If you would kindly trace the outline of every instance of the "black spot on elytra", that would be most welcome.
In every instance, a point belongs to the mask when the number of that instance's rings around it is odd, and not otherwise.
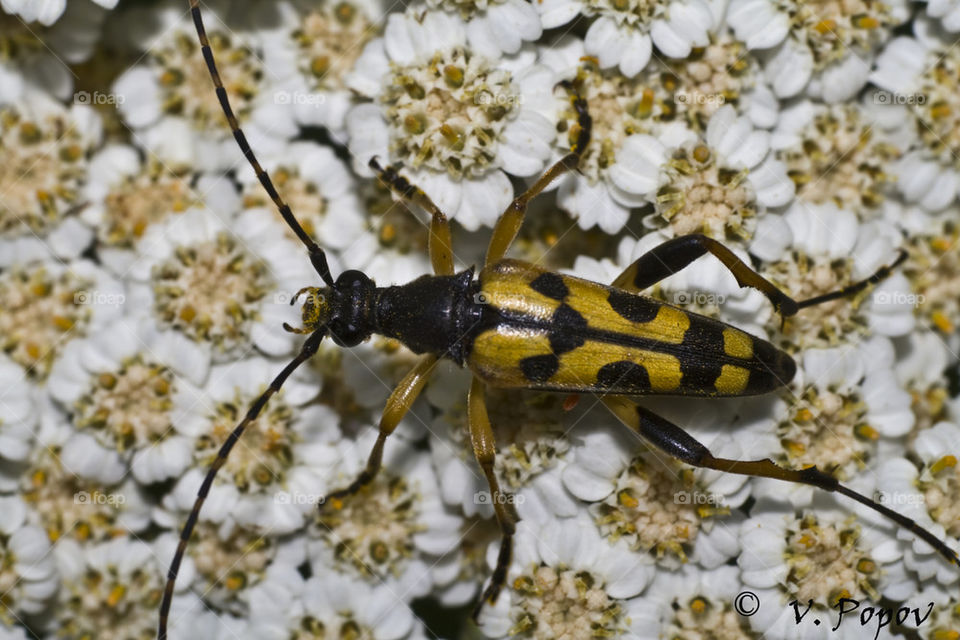
[[[622,317],[633,322],[643,323],[652,321],[657,315],[661,305],[654,301],[641,296],[627,293],[613,288],[608,297],[608,301],[612,309]]]
[[[585,341],[583,335],[587,328],[587,321],[582,315],[567,304],[561,304],[554,313],[551,320],[552,329],[549,338],[551,349],[555,355],[559,355],[573,350],[583,345]]]
[[[644,366],[630,361],[619,361],[604,365],[598,372],[597,385],[602,388],[628,388],[632,390],[641,391],[650,390],[649,374]]]
[[[531,288],[545,296],[558,300],[562,300],[569,294],[569,290],[564,282],[562,277],[556,273],[546,272],[539,276],[530,283]]]
[[[531,356],[521,360],[519,364],[523,375],[529,380],[533,382],[545,382],[555,374],[559,367],[559,360],[555,354],[548,354],[546,355]]]

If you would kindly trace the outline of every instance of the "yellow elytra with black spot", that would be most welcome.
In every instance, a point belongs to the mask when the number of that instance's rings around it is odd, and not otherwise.
[[[730,396],[762,394],[783,386],[794,377],[796,366],[791,358],[771,344],[718,321],[633,293],[570,276],[562,275],[517,260],[503,260],[484,269],[480,274],[477,301],[484,306],[464,363],[488,385],[562,391],[594,390],[619,394],[665,394],[707,396]]]

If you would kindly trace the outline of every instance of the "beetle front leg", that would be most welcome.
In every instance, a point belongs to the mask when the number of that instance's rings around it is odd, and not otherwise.
[[[715,457],[708,448],[680,427],[620,396],[607,396],[601,399],[613,412],[619,420],[642,436],[648,443],[672,457],[693,466],[749,476],[770,478],[790,482],[809,485],[828,491],[842,494],[872,509],[906,529],[929,544],[953,564],[960,565],[960,558],[943,541],[911,519],[841,484],[837,479],[813,466],[797,470],[784,468],[767,459],[748,461],[741,461]]]
[[[578,115],[579,134],[569,153],[554,164],[532,185],[523,193],[515,198],[497,221],[490,240],[484,265],[496,263],[503,258],[516,237],[522,225],[529,203],[555,180],[578,167],[583,151],[589,143],[592,130],[592,119],[589,114],[586,99],[575,92],[576,88],[571,82],[562,83],[569,90],[575,91],[572,98],[573,106]]]
[[[338,509],[342,508],[343,499],[355,494],[374,480],[382,465],[383,449],[387,438],[392,434],[396,427],[409,410],[428,380],[438,359],[436,355],[425,355],[395,388],[388,399],[379,424],[379,434],[364,469],[354,481],[347,487],[330,493],[318,507],[322,510],[327,503]]]
[[[431,261],[434,271],[438,275],[452,275],[454,271],[451,231],[448,218],[443,212],[429,197],[426,193],[399,174],[393,166],[382,168],[375,156],[368,163],[370,168],[376,172],[379,180],[403,199],[421,207],[431,215],[430,235],[428,244]]]
[[[501,542],[497,563],[490,582],[473,612],[473,620],[477,620],[485,602],[494,604],[506,580],[512,549],[512,540],[519,517],[514,507],[512,496],[501,491],[494,469],[496,445],[486,406],[484,385],[480,379],[474,376],[468,396],[468,413],[471,441],[475,456],[485,475],[490,489],[490,496],[501,531]]]

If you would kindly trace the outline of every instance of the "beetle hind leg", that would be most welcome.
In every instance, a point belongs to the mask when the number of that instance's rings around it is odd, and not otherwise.
[[[758,273],[734,254],[731,250],[718,241],[701,234],[691,234],[669,239],[641,256],[621,273],[613,282],[611,286],[633,292],[639,292],[680,271],[705,254],[709,253],[716,257],[736,279],[740,287],[750,287],[760,291],[783,317],[792,316],[802,309],[840,298],[849,297],[886,278],[907,256],[903,250],[895,261],[879,269],[870,277],[833,292],[803,301],[796,301]]]
[[[494,436],[487,411],[484,394],[484,383],[474,376],[468,398],[468,417],[472,447],[476,458],[486,477],[490,490],[489,496],[501,531],[501,541],[497,562],[489,583],[473,612],[473,618],[476,622],[485,603],[495,603],[505,583],[512,553],[512,540],[519,518],[513,503],[513,496],[501,491],[494,469],[496,451]]]
[[[913,520],[843,485],[834,477],[813,466],[798,470],[781,467],[768,459],[749,461],[732,460],[713,456],[709,449],[680,427],[620,396],[606,396],[602,400],[613,412],[619,420],[643,437],[645,441],[674,458],[693,466],[749,476],[770,478],[790,482],[810,485],[826,491],[840,493],[874,510],[928,543],[941,555],[953,564],[960,565],[960,558],[945,542]]]

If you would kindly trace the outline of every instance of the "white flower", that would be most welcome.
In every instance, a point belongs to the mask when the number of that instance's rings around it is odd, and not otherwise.
[[[0,586],[4,594],[4,616],[32,616],[41,613],[57,590],[59,578],[48,540],[42,529],[27,524],[28,507],[19,496],[0,496],[0,557],[4,558],[0,570]]]
[[[23,461],[29,454],[34,443],[38,419],[34,389],[30,385],[22,368],[4,356],[0,358],[0,457],[5,463]]]
[[[138,321],[120,320],[83,339],[68,344],[48,379],[48,389],[70,414],[75,434],[65,445],[68,451],[82,450],[93,459],[86,467],[98,473],[117,464],[128,465],[137,481],[148,484],[179,476],[191,463],[193,439],[201,432],[203,409],[199,387],[206,378],[208,363],[197,355],[186,337],[174,331],[160,332],[144,317]]]
[[[135,307],[149,313],[161,329],[174,329],[189,338],[196,349],[219,362],[238,355],[248,340],[268,355],[286,355],[292,350],[296,337],[282,329],[283,322],[299,326],[299,312],[288,303],[298,289],[317,280],[304,251],[284,235],[284,226],[260,210],[248,210],[234,217],[230,212],[215,212],[209,209],[192,209],[150,227],[137,244],[138,259],[130,265],[129,275],[135,282],[131,288],[131,298],[136,301]]]
[[[741,546],[744,550],[738,559],[742,580],[756,595],[761,605],[749,620],[751,628],[769,638],[816,638],[839,637],[853,639],[862,637],[863,631],[859,624],[837,624],[833,600],[839,592],[861,601],[878,601],[882,594],[892,598],[902,598],[914,593],[914,583],[907,579],[900,563],[902,552],[895,538],[864,522],[858,522],[845,511],[829,506],[831,501],[823,500],[816,509],[801,518],[789,513],[778,512],[775,504],[759,500],[752,509],[753,515],[741,528]],[[787,603],[793,599],[801,603],[801,611],[809,600],[813,600],[809,615],[823,619],[820,625],[809,624],[798,629],[793,608]]]
[[[926,12],[930,17],[939,19],[942,26],[946,31],[955,32],[960,31],[960,1],[956,0],[927,0]]]
[[[664,457],[662,453],[649,447],[615,420],[607,419],[596,426],[598,415],[610,415],[604,408],[591,414],[571,435],[576,444],[571,450],[572,461],[563,471],[564,486],[577,497],[589,503],[589,512],[602,535],[612,543],[621,540],[631,549],[641,553],[650,552],[660,565],[674,570],[689,560],[713,569],[738,554],[736,518],[728,518],[731,509],[739,507],[750,495],[745,477],[694,469]],[[740,459],[741,449],[733,444],[730,437],[707,438],[706,443],[717,456]],[[690,427],[688,420],[673,420],[686,428]],[[723,422],[714,415],[713,423]]]
[[[768,433],[755,440],[750,458],[769,457],[789,468],[800,469],[815,465],[844,482],[863,473],[876,474],[875,460],[884,458],[885,447],[899,446],[899,439],[913,427],[915,417],[911,409],[911,397],[898,382],[894,371],[895,355],[892,343],[884,337],[876,336],[857,344],[848,344],[834,348],[805,350],[799,363],[803,368],[796,378],[795,392],[779,401],[774,409],[775,420]],[[764,479],[755,481],[755,495],[781,499],[785,494],[795,506],[808,505],[818,490],[810,486]]]
[[[332,250],[343,254],[344,259],[353,259],[366,223],[361,207],[357,182],[346,165],[338,159],[331,149],[312,142],[298,141],[284,145],[280,153],[264,157],[261,162],[272,178],[280,194],[291,209],[306,232],[328,252]],[[283,220],[249,165],[240,166],[238,178],[241,183],[244,208],[257,210],[255,215]],[[290,239],[300,243],[288,227],[286,233]]]
[[[46,26],[51,25],[60,19],[67,8],[67,0],[2,0],[0,4],[5,12],[18,15],[26,22],[38,22]],[[105,9],[113,9],[116,5],[118,0],[93,0],[96,4]],[[70,3],[70,7],[85,4],[74,0]],[[87,10],[93,11],[93,7]]]
[[[690,54],[691,48],[705,46],[709,41],[708,33],[716,21],[710,5],[702,0],[660,0],[619,3],[608,0],[545,0],[537,5],[544,28],[554,28],[564,25],[579,13],[596,18],[588,30],[584,40],[587,53],[598,58],[601,69],[617,66],[625,76],[632,77],[644,69],[651,57],[653,44],[666,55],[673,58],[685,58]]]
[[[199,177],[195,187],[191,186],[191,175],[171,172],[154,157],[144,158],[142,152],[128,145],[112,144],[103,148],[91,158],[89,179],[83,190],[84,208],[80,215],[81,219],[96,230],[98,256],[105,265],[117,274],[125,275],[137,257],[135,247],[149,227],[192,208],[207,208],[230,211],[235,210],[237,201],[236,188],[230,181],[205,175]]]
[[[220,470],[201,514],[202,521],[225,522],[260,528],[275,535],[297,530],[328,489],[337,464],[337,453],[333,445],[340,438],[337,416],[326,405],[308,404],[319,393],[320,384],[305,366],[292,374],[279,393],[272,398],[256,421],[250,424]],[[163,500],[166,509],[184,511],[191,507],[209,463],[252,404],[281,369],[284,363],[255,357],[215,366],[211,369],[201,406],[193,410],[200,414],[200,422],[191,433],[190,454],[194,466],[181,477],[173,491]]]
[[[41,528],[52,542],[58,543],[54,550],[58,557],[65,552],[62,542],[71,539],[84,542],[101,541],[118,536],[120,532],[141,533],[150,523],[151,504],[148,497],[127,473],[127,467],[104,457],[93,447],[86,447],[78,441],[64,414],[54,406],[53,402],[44,396],[39,408],[41,426],[37,434],[37,444],[19,469],[18,488],[20,493],[32,506],[29,517],[31,523]]]
[[[119,537],[109,541],[84,548],[75,547],[70,554],[61,554],[59,563],[62,579],[57,605],[54,609],[54,630],[72,637],[102,637],[106,629],[119,637],[141,637],[156,633],[157,594],[161,593],[166,573],[157,550],[141,540]],[[192,637],[199,621],[205,614],[205,609],[196,598],[192,599],[181,593],[174,601],[170,618],[171,628],[170,637],[181,640]]]
[[[898,230],[882,220],[859,223],[856,215],[833,204],[813,205],[798,199],[782,218],[789,227],[792,239],[782,257],[762,268],[761,272],[794,299],[800,301],[838,290],[844,286],[871,276],[881,267],[892,262],[902,241]],[[856,306],[846,299],[824,303],[804,310],[786,320],[778,341],[789,350],[812,346],[835,346],[851,340],[853,336],[874,333],[887,336],[906,335],[915,324],[908,281],[902,273],[895,273],[869,291],[868,302]]]
[[[563,409],[564,398],[560,395],[487,388],[486,402],[497,445],[497,456],[494,468],[502,490],[509,494],[522,519],[538,520],[555,515],[569,516],[577,514],[578,506],[562,485],[560,477],[570,445],[569,430],[581,417]],[[447,362],[438,366],[425,396],[440,412],[431,424],[430,447],[444,502],[459,509],[467,516],[492,517],[493,509],[488,483],[476,460],[470,440],[466,401],[471,373],[466,369],[457,369]]]
[[[713,114],[702,139],[673,129],[668,130],[658,139],[643,135],[632,136],[626,140],[610,173],[611,181],[622,190],[643,196],[655,206],[656,213],[644,220],[649,225],[667,225],[676,236],[699,231],[720,238],[730,235],[751,237],[756,223],[754,217],[763,215],[767,208],[784,206],[794,197],[794,183],[787,177],[785,165],[769,156],[769,133],[754,129],[748,118],[737,115],[732,106],[724,106]]]
[[[433,585],[432,569],[437,557],[450,552],[458,543],[462,519],[446,510],[440,497],[438,479],[426,454],[416,450],[399,435],[394,435],[386,444],[382,469],[372,483],[355,495],[344,498],[341,502],[326,500],[308,531],[308,556],[314,575],[323,576],[333,572],[360,577],[372,584],[385,583],[404,596],[419,597],[430,591]],[[354,441],[342,441],[338,448],[341,462],[330,488],[343,489],[358,476],[365,464],[376,437],[376,429],[370,429]]]
[[[302,0],[257,5],[253,23],[258,24],[280,24],[260,33],[264,64],[277,86],[273,97],[279,104],[288,105],[300,125],[327,127],[338,140],[344,137],[344,118],[351,105],[352,97],[346,85],[346,77],[367,43],[380,34],[385,8],[379,0],[353,0],[331,4],[320,4]]]
[[[126,124],[134,130],[138,143],[174,169],[190,168],[201,158],[205,168],[226,170],[243,160],[217,100],[189,13],[177,2],[165,2],[158,8],[139,8],[123,12],[116,26],[132,46],[143,52],[142,60],[118,77],[111,88],[117,99],[117,106]],[[260,154],[277,149],[280,144],[297,133],[292,110],[276,98],[277,92],[269,83],[271,78],[252,49],[255,43],[240,23],[250,18],[245,4],[205,3],[207,29],[215,54],[220,75],[224,80],[233,109],[252,147]],[[217,13],[228,22],[214,18]]]
[[[898,99],[900,116],[912,123],[919,138],[898,164],[896,175],[899,189],[908,202],[917,202],[929,211],[939,211],[953,202],[960,187],[960,175],[956,158],[960,149],[960,137],[957,116],[960,104],[947,78],[960,70],[960,56],[952,45],[953,39],[944,35],[922,18],[914,23],[915,38],[903,36],[892,40],[878,57],[875,70],[870,77],[871,82],[888,92],[887,100]]]
[[[0,335],[4,336],[4,350],[11,359],[23,367],[31,379],[45,379],[63,347],[72,339],[79,338],[122,315],[126,299],[122,285],[93,263],[86,260],[79,260],[66,264],[59,262],[41,262],[25,268],[19,266],[0,272]]]
[[[368,160],[377,156],[381,164],[402,163],[405,177],[425,191],[441,209],[469,230],[491,225],[513,198],[513,188],[505,173],[531,177],[545,166],[555,132],[552,122],[559,101],[552,95],[555,78],[550,70],[521,57],[512,64],[482,57],[468,46],[464,26],[460,19],[445,12],[416,13],[411,9],[404,13],[389,15],[384,37],[368,44],[349,80],[350,87],[374,101],[355,106],[347,116],[347,127],[355,171],[369,176]]]
[[[881,4],[860,1],[815,4],[794,0],[732,0],[727,11],[727,20],[739,39],[745,41],[749,49],[770,50],[766,57],[766,75],[777,96],[783,98],[795,96],[806,88],[808,93],[829,103],[848,101],[867,83],[874,51],[888,39],[892,29],[909,18],[909,8],[906,2],[899,0]]]
[[[777,158],[785,163],[792,180],[797,184],[797,197],[812,204],[833,203],[864,218],[876,215],[887,197],[890,185],[895,179],[896,161],[910,142],[897,133],[889,131],[879,114],[864,105],[849,103],[834,105],[817,104],[809,100],[800,100],[785,108],[771,136],[771,144]]]
[[[480,629],[487,637],[496,638],[524,634],[539,638],[580,638],[600,634],[617,637],[632,633],[647,637],[641,621],[633,615],[642,599],[638,596],[654,575],[650,556],[630,552],[622,542],[612,546],[598,534],[594,524],[587,518],[578,517],[547,522],[535,527],[521,521],[518,527],[505,588],[494,605],[486,604],[480,616]],[[496,541],[488,549],[488,565],[494,567],[499,545]]]
[[[955,549],[960,532],[957,527],[957,505],[956,501],[958,477],[956,460],[960,429],[951,422],[941,422],[917,435],[912,448],[920,462],[920,468],[905,458],[895,458],[885,461],[878,470],[880,495],[887,505],[910,518]],[[956,568],[947,564],[930,546],[902,528],[897,533],[898,537],[911,543],[906,552],[904,560],[907,567],[918,573],[921,580],[935,578],[936,582],[945,586],[955,584],[960,577]]]
[[[503,54],[516,54],[524,42],[537,40],[542,34],[541,22],[535,5],[524,0],[426,0],[427,7],[459,14],[464,21],[469,45],[472,50],[481,55],[493,59]]]
[[[265,640],[284,640],[300,633],[333,634],[339,638],[354,635],[372,640],[399,640],[424,638],[415,622],[415,617],[403,595],[385,584],[372,585],[357,579],[335,573],[329,573],[305,579],[292,567],[285,572],[278,572],[251,591],[251,622],[246,634]]]
[[[101,142],[102,128],[100,117],[90,105],[74,104],[69,110],[45,95],[34,92],[29,100],[0,111],[0,145],[5,161],[0,169],[0,266],[9,267],[15,264],[24,264],[51,256],[66,260],[76,258],[90,243],[94,233],[79,221],[77,214],[85,205],[81,192],[89,178],[90,167],[88,157]]]
[[[742,637],[748,630],[747,616],[739,611],[734,602],[743,585],[740,581],[737,568],[729,565],[706,571],[691,565],[685,565],[678,572],[658,571],[650,586],[634,609],[635,626],[645,631],[645,637],[732,637]]]

